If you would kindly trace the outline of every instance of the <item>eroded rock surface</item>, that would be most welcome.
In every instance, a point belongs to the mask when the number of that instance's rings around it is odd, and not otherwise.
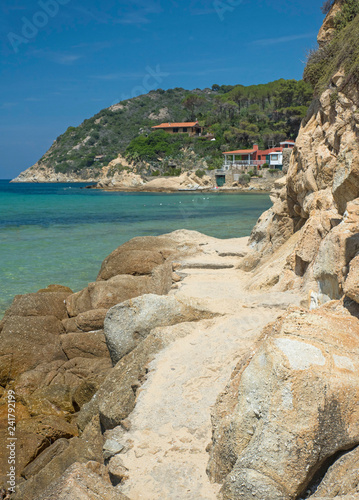
[[[213,418],[214,435],[209,471],[214,481],[224,481],[221,493],[223,499],[295,499],[307,486],[315,473],[327,459],[341,450],[349,449],[359,444],[359,380],[358,376],[359,356],[359,321],[348,313],[334,314],[324,308],[311,313],[298,309],[286,314],[265,331],[266,339],[251,360],[238,366],[229,386],[219,398]]]

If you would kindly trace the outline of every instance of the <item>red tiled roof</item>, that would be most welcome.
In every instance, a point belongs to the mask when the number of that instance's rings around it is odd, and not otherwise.
[[[198,121],[194,122],[188,122],[170,123],[163,123],[159,125],[151,127],[152,128],[154,129],[159,128],[174,128],[189,127],[193,127],[196,125],[198,125]]]
[[[238,150],[225,152],[222,154],[250,154],[257,153],[258,156],[263,156],[273,152],[282,152],[284,148],[282,147],[275,147],[270,149],[262,150],[251,149],[245,150]]]
[[[223,154],[252,154],[257,151],[258,153],[258,150],[251,149],[253,150],[240,150],[224,152]]]

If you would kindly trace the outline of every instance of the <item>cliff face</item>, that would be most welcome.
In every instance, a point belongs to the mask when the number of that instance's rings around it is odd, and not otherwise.
[[[94,176],[94,172],[89,170],[83,171],[79,174],[73,173],[65,173],[57,172],[51,167],[44,167],[37,164],[22,172],[10,182],[29,183],[54,183],[77,182],[95,182],[98,180],[98,176]]]
[[[344,60],[342,66],[332,76],[327,89],[319,97],[314,100],[302,125],[292,155],[285,185],[279,186],[272,195],[273,207],[260,218],[251,236],[252,247],[259,252],[262,257],[266,258],[296,233],[297,242],[293,252],[287,257],[286,272],[280,280],[281,286],[287,287],[289,282],[312,289],[319,294],[319,301],[324,302],[329,299],[337,299],[343,296],[346,280],[351,267],[351,262],[359,250],[359,150],[358,146],[359,126],[359,88],[352,80],[348,80]],[[323,45],[325,29],[321,28],[319,40]],[[331,12],[327,17],[324,26],[333,18]],[[336,3],[333,8],[334,14],[338,8]]]

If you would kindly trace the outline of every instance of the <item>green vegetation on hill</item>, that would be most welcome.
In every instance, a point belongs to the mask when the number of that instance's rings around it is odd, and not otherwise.
[[[94,175],[99,174],[101,168],[120,154],[125,154],[135,161],[141,161],[151,165],[153,171],[164,162],[171,164],[172,160],[180,157],[188,150],[193,153],[194,157],[203,160],[213,168],[220,164],[223,151],[249,147],[256,141],[260,147],[267,147],[269,143],[296,137],[302,119],[312,98],[312,86],[302,81],[281,79],[267,84],[247,86],[225,86],[213,85],[212,89],[196,89],[190,92],[181,88],[170,89],[166,91],[160,89],[152,91],[148,94],[133,98],[101,111],[93,117],[84,121],[79,127],[69,127],[65,133],[58,137],[51,148],[39,161],[40,166],[54,167],[56,172],[80,174],[83,169],[91,169]],[[210,141],[202,137],[191,138],[184,133],[172,136],[162,131],[152,132],[151,127],[162,122],[187,121],[196,118],[206,131],[215,135],[216,141]],[[96,155],[104,158],[95,159]]]
[[[343,5],[341,10],[334,19],[334,23],[336,28],[336,32],[333,39],[324,46],[313,52],[309,55],[308,62],[304,74],[304,80],[313,86],[316,95],[320,95],[330,84],[330,80],[335,73],[343,69],[345,73],[345,81],[343,86],[350,84],[359,87],[359,46],[358,42],[359,36],[359,4],[358,0],[346,0]]]

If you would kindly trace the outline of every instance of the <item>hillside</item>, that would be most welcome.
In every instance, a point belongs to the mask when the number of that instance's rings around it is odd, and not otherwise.
[[[214,85],[209,89],[188,91],[180,88],[166,90],[158,89],[146,94],[117,104],[103,110],[77,127],[69,127],[66,132],[57,138],[47,153],[32,167],[20,176],[18,180],[29,180],[31,176],[40,180],[48,178],[80,180],[98,179],[102,173],[102,168],[120,154],[129,156],[140,168],[141,173],[150,174],[160,167],[161,173],[166,170],[169,161],[183,156],[183,150],[193,150],[197,159],[205,159],[209,167],[217,167],[222,161],[222,152],[229,149],[251,146],[255,142],[264,147],[271,141],[277,142],[283,139],[296,137],[302,119],[312,98],[312,86],[302,81],[280,79],[270,83],[245,87],[241,85],[234,86]],[[162,132],[151,133],[151,127],[165,121],[185,121],[197,118],[206,131],[215,134],[216,141],[209,141],[202,138],[190,138],[183,134],[171,138]],[[185,105],[184,100],[192,95],[192,100]],[[104,156],[99,160],[95,160],[95,156]]]

